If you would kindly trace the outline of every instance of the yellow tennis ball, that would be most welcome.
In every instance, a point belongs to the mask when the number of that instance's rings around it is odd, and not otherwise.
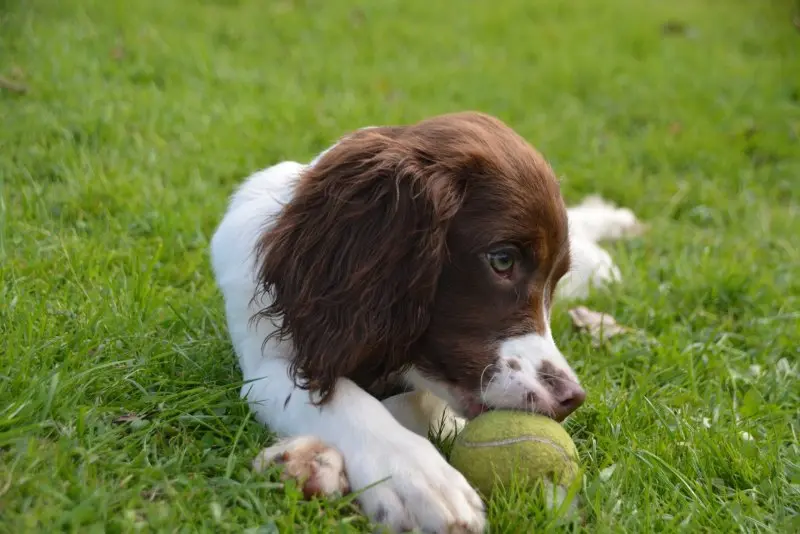
[[[507,486],[514,478],[525,483],[543,479],[562,486],[568,486],[578,473],[578,452],[570,436],[558,422],[546,417],[518,411],[489,411],[469,422],[459,434],[454,442],[450,458],[451,464],[463,474],[471,484],[488,498],[494,487],[500,484]]]

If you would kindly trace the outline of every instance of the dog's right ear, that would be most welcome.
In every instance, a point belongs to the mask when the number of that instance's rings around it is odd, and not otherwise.
[[[260,238],[256,248],[260,289],[269,295],[271,304],[257,315],[273,321],[277,327],[275,337],[291,340],[294,350],[291,367],[299,386],[320,393],[320,403],[329,399],[339,378],[348,377],[361,384],[383,379],[408,365],[407,350],[426,330],[446,252],[448,226],[463,202],[463,194],[450,173],[437,169],[414,151],[413,143],[404,144],[400,128],[369,128],[347,137],[319,158],[299,179],[293,197],[270,227]]]

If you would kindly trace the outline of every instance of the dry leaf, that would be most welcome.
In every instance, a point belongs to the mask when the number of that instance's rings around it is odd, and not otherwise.
[[[593,345],[597,346],[607,339],[620,334],[630,332],[630,328],[618,324],[611,315],[591,310],[583,306],[579,306],[568,311],[575,327],[582,331],[588,332],[593,339]]]
[[[9,79],[5,77],[0,76],[0,89],[4,89],[13,92],[22,94],[26,93],[28,89],[27,86],[20,82]]]

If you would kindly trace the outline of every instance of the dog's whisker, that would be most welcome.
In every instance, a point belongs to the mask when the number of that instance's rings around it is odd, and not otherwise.
[[[481,395],[483,395],[486,391],[483,387],[483,380],[486,373],[490,368],[494,367],[494,364],[489,364],[484,367],[484,368],[481,373],[479,383],[479,390]],[[491,379],[495,376],[494,374],[490,377],[489,384],[491,384]],[[488,383],[487,385],[487,390],[488,388]]]

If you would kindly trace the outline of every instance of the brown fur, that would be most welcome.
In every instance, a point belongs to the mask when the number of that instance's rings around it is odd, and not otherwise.
[[[556,283],[569,267],[566,210],[551,168],[531,146],[499,120],[483,114],[468,112],[440,116],[409,126],[361,130],[343,139],[300,178],[294,195],[270,229],[262,234],[257,247],[260,287],[273,298],[273,304],[257,315],[277,323],[276,336],[294,343],[292,371],[301,386],[320,393],[320,403],[329,399],[338,378],[348,377],[365,387],[374,386],[411,365],[437,378],[469,388],[478,387],[481,373],[494,362],[493,346],[506,337],[545,329],[544,307],[548,307]],[[499,277],[485,262],[485,253],[501,242],[514,245],[520,253],[518,267],[510,278]]]

